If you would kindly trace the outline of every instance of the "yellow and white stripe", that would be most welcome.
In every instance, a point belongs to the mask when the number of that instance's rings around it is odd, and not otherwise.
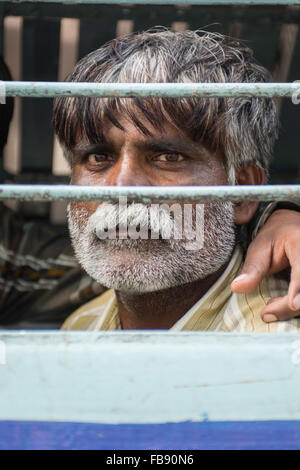
[[[289,284],[273,275],[264,280],[253,292],[246,294],[236,294],[231,291],[230,284],[240,271],[243,261],[241,249],[237,247],[227,268],[216,282],[199,301],[198,301],[172,326],[171,331],[204,331],[269,332],[274,333],[289,332],[293,333],[300,331],[300,319],[296,319],[268,324],[261,319],[260,314],[269,299],[286,295]],[[109,290],[76,310],[63,324],[62,329],[67,330],[86,330],[93,331],[121,329],[121,325],[115,292],[113,290]]]

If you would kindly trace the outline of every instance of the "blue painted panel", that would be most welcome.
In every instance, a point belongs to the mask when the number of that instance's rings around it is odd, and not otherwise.
[[[207,450],[251,450],[300,449],[300,421],[231,422],[174,423],[160,424],[128,424],[118,425],[87,423],[36,422],[0,421],[0,450],[6,449],[10,450],[19,449],[30,450],[43,449],[47,450],[51,449],[64,450],[78,449],[83,450],[89,449],[116,450]]]

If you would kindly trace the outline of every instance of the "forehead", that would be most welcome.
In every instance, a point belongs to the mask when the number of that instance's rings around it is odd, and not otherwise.
[[[166,120],[162,122],[159,128],[150,123],[142,116],[137,116],[137,121],[120,116],[118,116],[118,123],[121,125],[122,129],[121,129],[106,119],[103,124],[103,141],[112,140],[124,140],[129,141],[133,144],[137,144],[145,142],[160,140],[181,142],[185,142],[197,148],[197,144],[181,130],[172,123]]]

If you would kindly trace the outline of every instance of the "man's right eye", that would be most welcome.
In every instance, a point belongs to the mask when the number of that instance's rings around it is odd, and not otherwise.
[[[105,163],[109,161],[112,161],[112,157],[106,154],[90,154],[86,156],[86,161],[91,164],[94,164]]]

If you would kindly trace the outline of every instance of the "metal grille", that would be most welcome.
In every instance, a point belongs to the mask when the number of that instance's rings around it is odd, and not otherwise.
[[[300,185],[287,185],[228,187],[201,187],[135,188],[125,187],[121,188],[89,187],[62,185],[58,186],[44,185],[0,185],[0,199],[20,199],[34,201],[75,200],[115,200],[121,196],[127,195],[132,200],[152,201],[156,200],[165,201],[212,201],[229,200],[234,201],[255,199],[260,201],[281,200],[291,201],[300,199]],[[40,97],[69,96],[110,97],[169,97],[222,97],[248,97],[252,96],[267,97],[289,97],[298,96],[300,92],[299,83],[281,83],[249,84],[245,83],[227,84],[127,84],[122,83],[110,84],[81,83],[19,82],[2,82],[2,88],[7,96]]]

